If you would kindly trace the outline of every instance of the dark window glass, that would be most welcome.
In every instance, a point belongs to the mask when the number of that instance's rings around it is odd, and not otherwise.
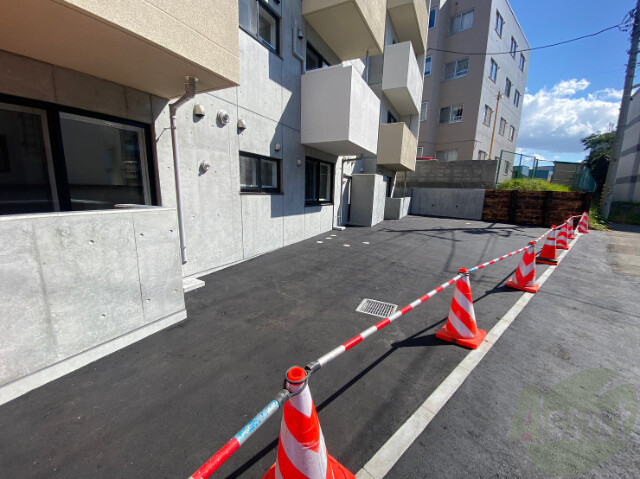
[[[148,204],[148,188],[145,183],[146,157],[143,129],[82,116],[60,113],[62,139],[72,210],[89,210],[113,208],[114,204]]]
[[[55,184],[51,182],[53,175],[48,136],[46,128],[46,113],[40,110],[12,105],[0,104],[0,214],[12,214],[55,211],[59,209],[56,203],[58,197],[54,194]]]
[[[280,185],[280,160],[242,152],[240,154],[240,184],[242,192],[280,193]]]
[[[279,53],[280,47],[280,19],[265,3],[260,0],[239,0],[239,23],[242,28],[257,39],[268,48],[276,53]]]
[[[435,27],[436,26],[437,8],[433,8],[430,10],[428,28],[430,29]]]
[[[322,56],[307,42],[306,61],[305,66],[307,71],[324,68],[330,65],[326,62]]]
[[[329,163],[307,158],[305,162],[305,200],[307,204],[332,203],[333,174],[333,165]]]
[[[387,116],[387,123],[397,123],[397,119],[394,117],[392,113],[388,111]]]

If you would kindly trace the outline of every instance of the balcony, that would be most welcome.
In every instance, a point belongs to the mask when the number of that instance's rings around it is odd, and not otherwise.
[[[185,75],[198,77],[198,91],[215,90],[234,86],[239,83],[238,34],[238,3],[232,0],[201,0],[197,8],[181,6],[183,2],[168,2],[161,0],[124,0],[117,2],[94,0],[22,0],[3,3],[0,43],[2,49],[7,51],[118,83],[166,98],[172,98],[183,94]]]
[[[337,156],[364,154],[375,154],[377,150],[380,101],[353,66],[343,64],[307,72],[302,76],[301,89],[301,143]]]
[[[414,171],[416,163],[417,140],[403,122],[396,123],[380,124],[379,129],[377,164],[395,171]]]
[[[302,12],[305,19],[342,61],[351,60],[365,57],[368,51],[369,55],[380,55],[383,51],[386,15],[385,2],[378,0],[303,0]]]
[[[423,0],[388,0],[388,9],[391,20],[400,42],[411,41],[414,51],[420,54],[426,50],[426,38],[428,27],[428,12],[426,4]]]
[[[405,42],[387,46],[384,55],[382,90],[385,95],[401,115],[419,114],[423,83],[423,77],[415,56],[411,42]]]

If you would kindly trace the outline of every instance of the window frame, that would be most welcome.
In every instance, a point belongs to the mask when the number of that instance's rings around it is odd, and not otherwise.
[[[516,130],[514,126],[512,125],[510,125],[510,128],[508,137],[509,141],[512,141],[513,143],[515,136],[515,132]]]
[[[487,152],[486,152],[482,150],[478,150],[477,160],[480,161],[485,161],[487,157]]]
[[[464,104],[458,104],[456,105],[451,105],[440,109],[439,124],[444,125],[458,123],[462,122],[463,118]],[[442,121],[442,111],[449,109],[449,120],[445,122]],[[454,111],[458,109],[462,110],[458,120],[458,116],[452,116]]]
[[[425,61],[424,76],[425,77],[431,76],[433,68],[433,55],[429,55],[425,57]],[[426,71],[427,67],[427,66],[428,65],[430,66],[428,74]]]
[[[526,59],[523,53],[520,53],[520,58],[519,67],[520,71],[524,72],[524,70]]]
[[[421,106],[419,119],[420,123],[428,120],[428,107],[429,101],[423,101],[422,103],[421,101]],[[423,114],[424,111],[424,116]]]
[[[475,8],[472,8],[454,15],[449,18],[449,26],[448,35],[451,36],[473,28],[473,25],[475,21]],[[473,14],[473,19],[470,26],[463,29],[462,26],[464,15]],[[452,27],[458,18],[459,30],[452,31]]]
[[[330,205],[334,204],[335,165],[333,163],[306,156],[305,159],[305,192],[304,196],[305,200],[305,206],[311,206]],[[314,168],[317,167],[316,182],[316,191],[320,191],[320,165],[329,165],[329,186],[330,184],[329,200],[321,200],[317,199],[311,200],[307,200],[306,184],[307,166],[310,162],[314,164]]]
[[[305,72],[323,68],[331,66],[327,60],[321,55],[317,49],[313,47],[308,40],[306,44],[305,58],[305,62],[304,69],[305,67]],[[307,56],[308,52],[310,52],[317,57],[321,66],[310,69],[308,67]]]
[[[490,60],[490,69],[488,77],[495,83],[497,83],[497,76],[499,68],[499,66],[496,61],[492,58]],[[495,65],[495,70],[494,68]]]
[[[282,181],[282,160],[279,158],[270,157],[249,152],[243,151],[239,151],[238,161],[240,163],[243,156],[257,160],[257,179],[258,187],[242,187],[242,179],[240,176],[240,194],[274,195],[283,194]],[[276,188],[264,187],[262,183],[262,160],[277,162],[277,173],[278,171],[277,180],[278,184]]]
[[[44,112],[43,120],[47,126],[43,130],[43,134],[47,135],[45,139],[49,144],[51,164],[48,168],[50,183],[55,183],[55,191],[52,187],[53,202],[59,209],[49,212],[73,212],[72,205],[69,181],[67,175],[67,166],[64,154],[60,113],[79,116],[96,121],[112,123],[114,126],[123,125],[141,129],[144,147],[144,153],[141,157],[143,179],[142,184],[147,186],[147,191],[143,190],[146,206],[158,206],[158,187],[157,164],[155,159],[151,133],[151,125],[110,115],[40,100],[36,100],[0,93],[0,103],[10,106],[39,110]],[[96,210],[81,210],[99,212],[112,210],[110,209],[98,209]],[[23,214],[37,214],[35,213],[21,213]]]
[[[458,159],[458,151],[457,149],[453,149],[451,150],[437,150],[435,153],[435,157],[437,161],[445,161],[443,162],[457,161]],[[449,159],[450,153],[454,153],[455,151],[455,159],[453,160]],[[437,158],[439,153],[444,153],[444,159]]]
[[[493,112],[492,108],[488,105],[485,104],[485,107],[483,119],[483,124],[487,126],[490,126],[493,118]],[[487,110],[489,113],[488,118],[488,122],[487,119]]]
[[[516,108],[519,108],[521,96],[521,93],[516,88],[514,95],[514,104]]]
[[[510,98],[512,87],[513,89],[513,84],[509,78],[507,77],[506,76],[505,83],[505,89],[504,93],[507,98]]]
[[[270,51],[279,56],[281,55],[281,32],[282,28],[281,23],[282,19],[280,15],[270,7],[267,3],[262,0],[246,0],[248,4],[255,3],[257,8],[255,9],[256,15],[256,32],[252,32],[250,28],[244,25],[239,21],[239,28],[252,37]],[[260,36],[259,32],[258,23],[260,15],[260,11],[264,11],[274,19],[276,32],[275,33],[276,45],[274,46],[265,39]],[[240,9],[240,3],[243,1],[238,2]]]
[[[506,128],[508,123],[504,117],[501,117],[499,126],[499,130],[498,132],[501,136],[505,136]]]
[[[468,57],[463,57],[452,62],[445,64],[443,75],[443,82],[446,82],[465,77],[468,75],[469,67],[469,63],[470,57],[466,56]],[[458,70],[458,63],[467,60],[467,66],[465,70],[463,75]],[[453,63],[453,76],[450,78],[447,77],[447,66],[452,65]]]
[[[515,61],[516,54],[518,45],[514,37],[513,36],[511,37],[510,54]]]
[[[500,38],[502,38],[503,29],[504,23],[504,19],[500,13],[496,8],[496,15],[495,30]],[[500,27],[498,30],[498,26]]]
[[[428,30],[430,30],[436,27],[437,23],[437,13],[438,7],[434,7],[430,9],[429,13],[428,26]],[[431,16],[433,12],[433,24],[431,21]]]

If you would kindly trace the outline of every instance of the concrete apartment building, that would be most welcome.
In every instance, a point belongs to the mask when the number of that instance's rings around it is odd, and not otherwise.
[[[507,0],[488,0],[480,2],[472,0],[431,0],[428,45],[424,82],[418,156],[433,157],[443,161],[464,160],[481,160],[499,157],[502,150],[515,151],[517,143],[529,62],[529,52],[520,50],[530,48],[527,40]],[[495,107],[499,91],[501,95],[499,106]],[[493,148],[490,143],[495,124]]]
[[[632,100],[630,105],[627,124],[624,132],[622,149],[614,186],[612,200],[615,201],[640,203],[640,95],[637,90],[632,96]]]
[[[201,0],[189,3],[160,0],[124,0],[116,3],[97,0],[7,0],[0,2],[0,318],[0,404],[185,318],[184,292],[197,285],[199,276],[348,224],[370,225],[406,214],[408,200],[391,197],[396,172],[414,169],[429,13],[425,0]]]

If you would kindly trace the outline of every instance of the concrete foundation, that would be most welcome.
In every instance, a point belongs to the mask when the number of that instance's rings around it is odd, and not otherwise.
[[[416,215],[439,216],[479,220],[482,218],[485,190],[481,189],[445,188],[413,188],[412,191],[410,213]]]

